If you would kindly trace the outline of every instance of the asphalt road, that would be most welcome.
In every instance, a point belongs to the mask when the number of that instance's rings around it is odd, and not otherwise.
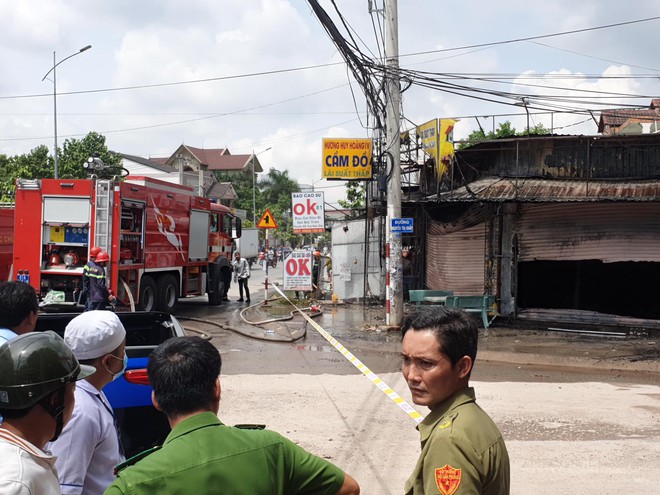
[[[535,330],[496,328],[480,341],[480,350],[472,380],[480,404],[500,426],[511,456],[513,494],[553,494],[558,492],[659,494],[660,488],[660,359],[656,342],[646,339],[619,339],[561,335]],[[412,469],[420,449],[414,422],[310,325],[306,330],[300,318],[255,326],[245,323],[288,314],[288,306],[272,303],[267,312],[257,303],[263,300],[263,273],[254,269],[251,279],[253,309],[237,301],[237,289],[233,285],[229,294],[231,301],[217,308],[208,307],[205,297],[182,302],[176,313],[203,319],[226,327],[192,321],[183,322],[190,332],[206,333],[223,355],[223,395],[220,418],[228,424],[262,422],[319,455],[329,458],[356,478],[365,494],[401,493],[404,481]],[[327,306],[317,322],[407,401],[412,401],[400,373],[399,333],[379,330],[384,317],[382,307],[366,311],[358,306]],[[270,282],[281,280],[281,271],[270,272]],[[296,342],[277,342],[300,337]]]

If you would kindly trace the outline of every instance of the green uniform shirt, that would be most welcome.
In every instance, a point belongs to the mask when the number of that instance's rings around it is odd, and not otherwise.
[[[344,472],[325,460],[315,456],[273,431],[240,429],[223,425],[212,412],[204,412],[182,421],[171,431],[162,447],[139,460],[133,465],[120,470],[117,478],[106,491],[105,495],[129,494],[170,495],[198,495],[224,493],[235,495],[284,494],[336,494],[344,483]]]
[[[450,495],[508,495],[510,487],[510,474],[508,453],[500,431],[488,415],[476,404],[474,388],[466,388],[456,393],[428,415],[418,426],[420,434],[422,451],[414,471],[405,484],[405,495],[431,495],[435,494]]]

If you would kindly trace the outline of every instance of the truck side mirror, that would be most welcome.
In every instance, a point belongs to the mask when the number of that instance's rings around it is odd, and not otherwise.
[[[235,238],[240,238],[242,233],[242,221],[239,217],[235,218]]]

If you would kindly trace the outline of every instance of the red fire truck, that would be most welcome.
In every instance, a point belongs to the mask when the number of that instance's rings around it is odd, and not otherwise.
[[[133,308],[173,312],[179,298],[208,294],[209,304],[218,306],[225,297],[231,281],[231,259],[234,243],[232,235],[241,236],[241,221],[226,207],[194,194],[192,188],[145,177],[129,176],[125,180],[87,179],[67,180],[63,179],[17,180],[16,190],[13,277],[28,281],[44,299],[52,290],[59,297],[52,300],[74,303],[82,286],[83,267],[87,261],[90,247],[98,246],[109,253],[110,261],[106,270],[108,285],[120,303]]]

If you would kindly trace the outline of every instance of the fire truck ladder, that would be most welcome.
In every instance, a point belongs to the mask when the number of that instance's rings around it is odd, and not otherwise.
[[[100,247],[111,256],[111,216],[112,204],[113,182],[109,180],[97,180],[95,185],[96,191],[96,208],[94,236],[94,245]]]

